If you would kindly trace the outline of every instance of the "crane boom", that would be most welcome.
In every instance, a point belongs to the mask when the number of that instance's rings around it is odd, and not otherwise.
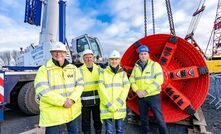
[[[193,16],[191,20],[191,22],[187,31],[187,33],[185,39],[187,40],[193,36],[196,29],[198,25],[200,19],[204,10],[205,10],[205,0],[201,0],[199,4],[197,9],[196,10],[193,14],[192,16]]]
[[[58,0],[47,0],[47,3],[44,4],[43,13],[43,19],[42,26],[40,34],[39,44],[46,43],[50,44],[50,41],[57,41],[58,29],[58,23],[59,15],[58,17],[59,11]]]
[[[30,24],[40,26],[41,24],[41,29],[39,41],[38,45],[36,45],[32,44],[23,51],[21,53],[16,60],[16,65],[19,66],[40,66],[46,63],[51,57],[50,51],[49,51],[51,43],[51,42],[58,41],[62,42],[68,46],[68,42],[65,35],[66,31],[66,1],[64,0],[26,0],[26,5],[25,22],[28,22]],[[85,34],[83,36],[76,38],[72,40],[72,46],[67,48],[69,48],[67,54],[66,59],[75,64],[76,64],[75,61],[80,61],[81,57],[82,57],[81,53],[86,49],[90,49],[95,53],[96,57],[96,59],[100,59],[94,61],[96,62],[101,60],[103,56],[102,52],[101,47],[97,38],[91,37],[90,37]],[[72,48],[80,48],[82,49],[78,49],[72,50]],[[43,11],[43,16],[41,17],[41,11]],[[42,26],[41,23],[41,19],[39,21],[39,18],[43,18],[42,19]],[[85,39],[84,41],[80,42],[77,41],[82,40]]]
[[[218,2],[216,14],[214,25],[213,30],[214,28],[213,33],[213,44],[212,42],[213,51],[212,56],[218,55],[216,56],[221,56],[221,1],[219,0],[218,1]]]

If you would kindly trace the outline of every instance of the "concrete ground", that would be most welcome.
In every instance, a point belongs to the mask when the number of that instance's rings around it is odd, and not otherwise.
[[[0,124],[0,134],[17,134],[21,133],[26,134],[38,134],[36,133],[40,134],[45,131],[41,129],[36,129],[37,128],[38,120],[38,116],[27,116],[24,114],[18,111],[17,112],[9,110],[7,110],[6,113],[6,120]],[[138,134],[139,130],[139,125],[129,124],[125,121],[124,132],[126,134]],[[179,134],[183,134],[185,131],[185,127],[177,127],[177,125],[175,130],[174,128],[176,127],[172,124],[168,126],[172,134],[174,133],[178,134],[179,131],[181,133]],[[157,131],[156,126],[157,125],[151,124],[152,131],[151,134],[155,134],[158,133],[158,129]],[[60,128],[62,134],[66,134],[66,128],[67,127],[63,126]],[[81,129],[80,122],[79,123],[79,127],[81,131]],[[104,126],[103,128],[103,134],[104,132]],[[92,128],[92,130],[94,134],[94,130]],[[29,133],[26,132],[29,131]],[[34,129],[32,128],[36,128]],[[25,132],[27,133],[24,133]]]
[[[28,116],[17,110],[17,111],[10,110],[6,110],[5,113],[5,121],[3,121],[0,125],[0,134],[15,134],[22,133],[37,127],[38,125],[38,116]],[[220,134],[221,132],[221,108],[216,110],[217,106],[215,106],[216,102],[220,100],[218,99],[212,103],[211,102],[212,99],[211,96],[208,96],[202,107],[203,112],[206,119],[207,125],[207,130],[213,133],[214,134]],[[172,124],[168,124],[168,129],[169,127],[170,134],[183,134],[187,133],[186,127]],[[124,133],[127,134],[138,134],[139,130],[139,126],[137,125],[127,124],[129,123],[125,122]],[[151,125],[151,134],[157,134],[158,130],[156,129],[156,125],[152,124]],[[61,127],[62,134],[66,134],[66,127],[65,126]],[[81,131],[81,129],[80,122],[79,123],[79,127]],[[211,88],[212,86],[214,84],[211,84]],[[104,129],[103,127],[103,131],[104,133]],[[33,134],[35,133],[30,133]]]

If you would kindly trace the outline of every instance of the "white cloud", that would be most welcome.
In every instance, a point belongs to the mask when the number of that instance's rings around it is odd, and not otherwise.
[[[20,6],[19,1],[15,0],[3,0],[1,1],[2,5],[5,5],[2,7],[7,6],[13,8],[19,7]]]
[[[138,15],[135,17],[134,18],[131,23],[132,23],[132,26],[138,28],[138,27],[142,27],[144,22],[143,18],[144,20],[144,16],[142,15]]]
[[[9,27],[13,25],[14,25],[14,20],[4,15],[0,14],[0,27]]]
[[[39,31],[37,29],[39,28],[27,26],[27,24],[19,25],[20,23],[17,22],[11,18],[7,16],[0,14],[0,35],[1,39],[0,41],[1,51],[7,50],[11,50],[15,49],[17,50],[21,47],[25,47],[27,46],[34,41],[35,41],[36,44],[38,41],[38,35]]]
[[[155,19],[160,19],[168,17],[167,16],[166,5],[164,0],[161,0],[161,2],[155,2],[154,5],[155,12],[154,10],[155,15]]]
[[[208,12],[204,12],[204,13],[201,18],[201,21],[200,21],[197,29],[195,33],[196,36],[195,36],[200,46],[205,49],[211,34],[214,23],[216,8],[209,8],[211,9],[206,11]]]
[[[205,3],[206,7],[206,9],[211,9],[211,8],[216,10],[218,2],[218,0],[209,0],[211,1],[207,0]]]
[[[38,32],[33,29],[20,28],[14,28],[7,29],[7,34],[5,33],[6,31],[0,30],[0,37],[4,37],[5,38],[1,38],[0,42],[1,50],[13,50],[13,49],[17,50],[21,47],[25,48],[26,47],[32,43],[35,42],[33,43],[37,44],[39,39],[38,38]]]
[[[122,53],[133,43],[140,38],[142,38],[144,33],[143,22],[143,1],[141,0],[136,1],[132,0],[122,1],[124,0],[112,0],[107,2],[107,6],[108,5],[104,12],[109,14],[113,17],[112,23],[108,24],[106,23],[102,23],[95,19],[93,15],[97,13],[95,10],[93,14],[81,13],[83,12],[78,12],[75,17],[73,17],[75,27],[74,31],[74,35],[78,35],[78,33],[87,32],[99,27],[99,31],[95,31],[90,34],[95,35],[99,38],[105,52],[108,52],[114,48],[118,48]],[[194,2],[189,0],[182,0],[184,1],[179,1],[176,5],[172,5],[173,12],[174,16],[175,29],[178,36],[184,37],[188,28],[191,18],[192,13],[195,11],[199,1]],[[156,33],[170,33],[165,3],[164,1],[160,2],[156,2],[155,5]],[[151,17],[149,11],[147,15],[148,15],[148,33],[151,33]],[[200,37],[206,39],[209,32],[205,34],[201,34],[204,32],[200,32]],[[150,5],[147,5],[147,10],[150,10]],[[202,29],[200,24],[197,29]],[[196,34],[196,38],[199,36],[197,32]],[[203,22],[203,16],[201,20]],[[79,24],[82,24],[80,28]],[[207,25],[212,25],[208,23]],[[81,21],[86,20],[88,21]],[[173,1],[176,2],[178,1]],[[146,3],[149,4],[151,3]]]
[[[123,52],[133,43],[144,36],[144,29],[143,22],[144,24],[143,13],[143,0],[106,0],[106,3],[102,3],[99,9],[95,9],[91,8],[90,12],[85,12],[79,9],[79,0],[67,0],[67,27],[66,25],[67,36],[69,41],[73,38],[82,34],[87,33],[92,36],[96,36],[99,38],[105,52],[107,53],[114,49],[119,49],[119,51]],[[5,14],[0,13],[0,36],[3,37],[0,41],[1,50],[12,49],[16,49],[22,46],[27,46],[31,43],[38,43],[40,27],[31,26],[23,23],[23,18],[24,10],[24,6],[25,0],[20,4],[16,3],[14,7],[15,9],[19,8],[19,18],[15,16],[10,16],[4,12]],[[198,5],[199,0],[195,1],[189,0],[171,0],[174,20],[177,36],[184,37],[188,28],[191,18],[191,16],[195,9]],[[213,23],[217,1],[206,1],[206,9],[201,19],[198,27],[195,33],[195,37],[199,44],[205,44],[206,40],[208,40]],[[155,5],[156,33],[169,33],[169,27],[166,9],[165,2],[164,0],[155,1]],[[152,30],[151,10],[150,1],[147,4],[148,33],[151,34]],[[112,18],[111,22],[102,22],[101,20],[97,20],[96,15],[103,13],[110,15]],[[13,5],[14,0],[9,0],[5,2],[8,8],[9,5]],[[5,46],[6,43],[8,47],[2,47]]]
[[[188,17],[186,12],[182,10],[178,10],[178,11],[174,13],[174,22],[177,23],[182,23],[186,22],[187,18],[189,21],[190,17]]]
[[[106,28],[105,32],[107,35],[108,36],[114,37],[115,36],[118,34],[120,29],[119,28],[121,27],[118,27],[119,25],[118,26],[114,24],[112,24],[112,25]]]

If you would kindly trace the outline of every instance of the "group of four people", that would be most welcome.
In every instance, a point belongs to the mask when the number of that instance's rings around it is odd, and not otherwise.
[[[161,84],[163,83],[163,76],[162,69],[158,63],[149,59],[150,50],[147,46],[143,45],[138,48],[139,60],[136,62],[129,80],[126,73],[120,65],[120,61],[121,57],[119,52],[115,50],[108,56],[108,66],[104,69],[100,68],[98,65],[94,64],[94,58],[92,50],[85,50],[83,53],[84,64],[78,68],[70,63],[65,59],[66,55],[66,47],[60,42],[54,42],[51,46],[50,50],[52,57],[46,64],[40,67],[35,79],[36,98],[39,103],[40,113],[39,126],[46,127],[46,134],[59,134],[60,128],[61,125],[66,124],[67,128],[69,134],[78,134],[78,127],[79,117],[82,111],[82,132],[85,134],[91,134],[91,114],[93,119],[95,132],[97,134],[102,134],[102,123],[105,123],[105,133],[110,134],[114,133],[114,123],[115,125],[117,134],[123,134],[124,119],[126,116],[126,101],[130,86],[137,95],[137,101],[140,112],[141,127],[140,132],[145,134],[149,132],[148,115],[147,117],[148,107],[151,107],[152,110],[160,127],[160,134],[168,134],[161,110],[160,99]]]

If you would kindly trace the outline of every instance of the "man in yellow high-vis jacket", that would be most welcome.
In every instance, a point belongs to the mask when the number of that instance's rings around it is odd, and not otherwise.
[[[81,75],[79,69],[75,66],[71,64],[65,59],[66,53],[66,48],[63,43],[59,42],[55,42],[51,44],[51,48],[50,50],[52,57],[46,64],[40,67],[37,74],[35,79],[36,97],[39,102],[40,110],[40,118],[39,122],[40,127],[46,127],[46,134],[59,134],[59,126],[65,124],[67,125],[67,129],[69,134],[78,134],[78,118],[81,113],[81,101],[80,97],[83,91],[83,85],[84,83]]]
[[[166,124],[165,124],[161,109],[160,99],[161,85],[162,85],[164,80],[163,75],[162,69],[159,63],[155,62],[150,59],[149,58],[149,49],[147,46],[141,45],[138,49],[139,56],[139,60],[136,63],[131,74],[130,78],[131,86],[134,92],[136,92],[137,96],[138,96],[137,99],[140,115],[141,124],[141,128],[140,133],[143,134],[147,134],[149,131],[149,125],[147,113],[148,113],[148,108],[149,106],[152,110],[156,118],[158,125],[159,123],[159,128],[160,134],[168,134],[168,132]]]
[[[123,69],[119,64],[120,62],[120,53],[115,50],[110,54],[109,59],[109,66],[107,66],[101,74],[99,80],[99,94],[101,103],[100,104],[100,112],[101,120],[104,122],[105,126],[105,134],[113,134],[114,127],[113,125],[115,121],[116,130],[116,134],[123,134],[123,126],[124,122],[123,120],[126,116],[126,98],[127,98],[130,86],[129,80],[128,80],[126,72]]]
[[[79,69],[83,77],[84,83],[84,91],[82,94],[81,98],[83,106],[82,109],[82,130],[84,133],[85,134],[91,134],[91,113],[93,118],[94,124],[95,133],[97,134],[101,134],[102,126],[102,124],[100,120],[100,109],[99,107],[100,103],[100,99],[98,93],[98,83],[99,77],[101,70],[101,68],[95,64],[94,63],[94,56],[92,50],[88,50],[88,49],[84,51],[83,52],[83,57],[84,63]]]

